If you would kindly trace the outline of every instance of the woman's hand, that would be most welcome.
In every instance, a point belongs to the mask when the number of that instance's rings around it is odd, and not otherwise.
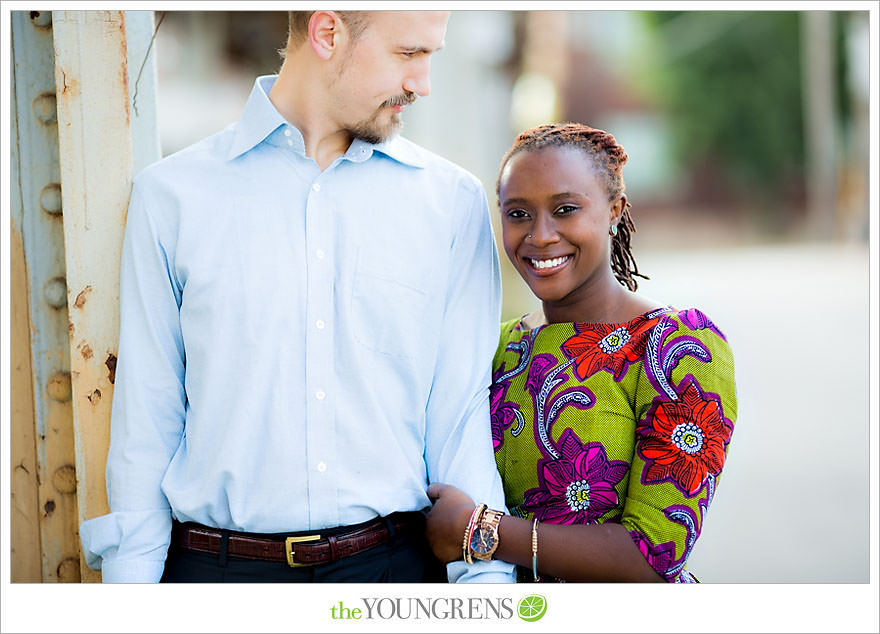
[[[462,558],[462,545],[464,534],[475,505],[472,499],[466,494],[454,486],[441,483],[433,483],[428,487],[427,494],[434,504],[427,517],[426,535],[430,545],[436,557],[444,563]]]

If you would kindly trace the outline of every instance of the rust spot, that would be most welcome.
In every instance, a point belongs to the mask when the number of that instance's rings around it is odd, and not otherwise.
[[[74,333],[75,329],[73,322],[68,322],[68,329],[69,337],[72,338]]]
[[[121,67],[119,71],[119,76],[123,89],[124,95],[129,96],[128,73],[127,38],[126,31],[125,13],[121,11],[117,14],[119,15],[118,28],[120,32],[120,48],[119,55],[117,59],[121,60]],[[125,111],[125,124],[127,128],[130,124],[130,99],[127,98],[123,100]],[[148,49],[147,55],[150,54]]]
[[[91,394],[87,396],[90,402],[94,405],[100,401],[101,397],[101,393],[99,389],[95,389]]]
[[[120,78],[125,90],[125,94],[128,94],[128,80],[127,57],[128,56],[123,54],[121,68],[119,72],[121,76]],[[125,117],[125,122],[126,126],[130,126],[130,108],[129,99],[124,99]]]
[[[79,92],[79,86],[77,80],[73,79],[68,80],[65,73],[63,80],[62,99],[72,98],[78,96]]]
[[[115,383],[115,376],[117,361],[117,356],[112,353],[110,353],[106,359],[105,364],[108,369],[108,378],[110,383],[113,384]]]
[[[79,92],[78,87],[78,81],[74,79],[68,80],[67,74],[62,68],[62,89],[61,98],[64,100],[77,96]],[[69,127],[70,122],[66,123]]]
[[[56,506],[54,501],[50,499],[46,502],[44,506],[44,510],[47,516],[53,513],[55,509]]]
[[[84,344],[81,348],[81,353],[84,359],[89,360],[93,355],[92,350],[88,344]]]
[[[86,295],[92,291],[92,286],[86,286],[77,296],[74,305],[78,309],[82,309],[82,308],[86,302]]]

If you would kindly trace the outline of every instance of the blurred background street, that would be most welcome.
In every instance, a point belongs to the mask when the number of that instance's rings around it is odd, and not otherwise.
[[[639,263],[653,278],[641,286],[646,294],[680,306],[702,306],[729,339],[735,354],[739,412],[727,463],[701,537],[692,556],[689,567],[706,582],[867,583],[869,579],[869,482],[867,249],[818,244],[710,248],[684,252],[648,251]]]
[[[633,248],[641,270],[652,278],[640,285],[643,293],[678,307],[700,307],[726,334],[736,354],[739,412],[727,465],[690,567],[704,582],[861,583],[869,582],[868,254],[868,13],[864,11],[664,11],[455,11],[450,19],[445,48],[433,60],[432,94],[406,110],[404,135],[469,169],[484,182],[496,222],[495,181],[499,160],[520,130],[543,122],[577,120],[612,132],[631,156],[624,173],[638,229]],[[163,154],[170,154],[238,120],[256,75],[276,72],[287,27],[286,12],[157,12],[158,115]],[[502,254],[506,318],[534,309],[534,301]]]

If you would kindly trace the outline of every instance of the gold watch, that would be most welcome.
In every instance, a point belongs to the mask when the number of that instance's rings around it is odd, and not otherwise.
[[[482,514],[471,536],[470,545],[470,550],[474,558],[482,560],[491,560],[494,553],[496,551],[500,541],[498,529],[501,519],[505,513],[490,509],[486,509]]]

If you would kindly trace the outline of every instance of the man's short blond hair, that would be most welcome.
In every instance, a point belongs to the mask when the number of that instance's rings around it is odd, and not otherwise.
[[[286,48],[281,51],[283,58],[288,50],[294,50],[307,40],[309,20],[315,11],[288,11],[289,23],[288,38]],[[368,25],[369,17],[367,11],[335,11],[346,26],[351,35],[352,41],[356,41],[362,34]]]

